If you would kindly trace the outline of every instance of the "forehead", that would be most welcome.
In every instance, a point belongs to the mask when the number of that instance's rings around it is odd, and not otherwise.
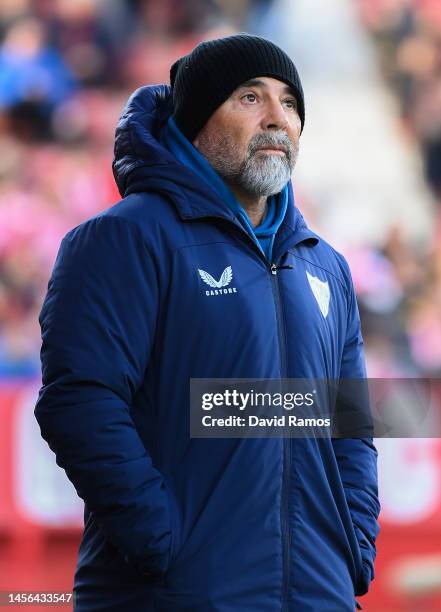
[[[250,87],[257,88],[268,91],[281,94],[284,93],[292,93],[290,94],[295,95],[294,91],[289,85],[284,82],[272,77],[263,77],[259,76],[248,80],[238,86],[235,91],[236,92]]]

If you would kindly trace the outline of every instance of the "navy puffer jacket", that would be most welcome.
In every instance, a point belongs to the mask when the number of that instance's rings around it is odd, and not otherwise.
[[[85,504],[85,526],[74,583],[75,610],[79,612],[111,611],[272,612],[353,612],[355,595],[365,593],[372,578],[378,513],[376,452],[371,439],[195,439],[189,434],[189,384],[191,378],[357,378],[365,376],[362,335],[350,272],[344,258],[307,227],[290,193],[289,209],[275,239],[271,263],[207,183],[179,163],[158,143],[158,135],[172,108],[168,86],[143,87],[131,97],[117,129],[114,172],[123,200],[69,232],[62,242],[41,313],[43,385],[35,412],[43,434]],[[230,265],[235,292],[211,292],[197,270],[204,270],[217,280]],[[328,284],[330,297],[326,317],[312,291],[308,275]],[[293,267],[275,270],[270,265]]]

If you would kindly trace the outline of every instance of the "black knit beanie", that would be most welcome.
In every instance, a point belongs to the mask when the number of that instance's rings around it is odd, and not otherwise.
[[[187,55],[176,61],[172,66],[170,72],[170,79],[173,92],[173,116],[177,125],[189,141],[193,141],[196,136],[216,109],[228,98],[235,89],[243,83],[258,76],[275,78],[289,85],[296,96],[298,104],[298,111],[303,129],[305,115],[303,90],[298,73],[294,64],[287,54],[275,44],[264,38],[243,33],[226,37],[207,41],[200,43]]]

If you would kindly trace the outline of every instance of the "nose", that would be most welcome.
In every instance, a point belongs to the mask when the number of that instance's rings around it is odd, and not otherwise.
[[[288,126],[288,118],[285,110],[280,100],[278,98],[273,100],[268,100],[266,104],[265,111],[262,120],[262,127],[265,129],[273,129],[277,130],[284,129]]]

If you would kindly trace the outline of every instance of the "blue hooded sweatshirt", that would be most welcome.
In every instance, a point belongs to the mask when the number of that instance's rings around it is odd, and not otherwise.
[[[41,352],[43,383],[35,412],[42,434],[85,504],[85,524],[74,582],[74,609],[78,612],[179,612],[354,612],[355,596],[366,592],[372,579],[379,511],[375,448],[371,438],[237,438],[213,439],[189,437],[190,379],[195,378],[320,378],[364,378],[365,368],[358,310],[348,265],[342,256],[308,228],[294,203],[290,184],[286,213],[274,239],[271,263],[228,206],[202,177],[160,144],[160,134],[172,111],[169,86],[142,87],[131,97],[116,129],[114,172],[123,200],[70,231],[62,241],[40,316],[43,342]],[[320,300],[314,290],[319,282],[322,289]]]

